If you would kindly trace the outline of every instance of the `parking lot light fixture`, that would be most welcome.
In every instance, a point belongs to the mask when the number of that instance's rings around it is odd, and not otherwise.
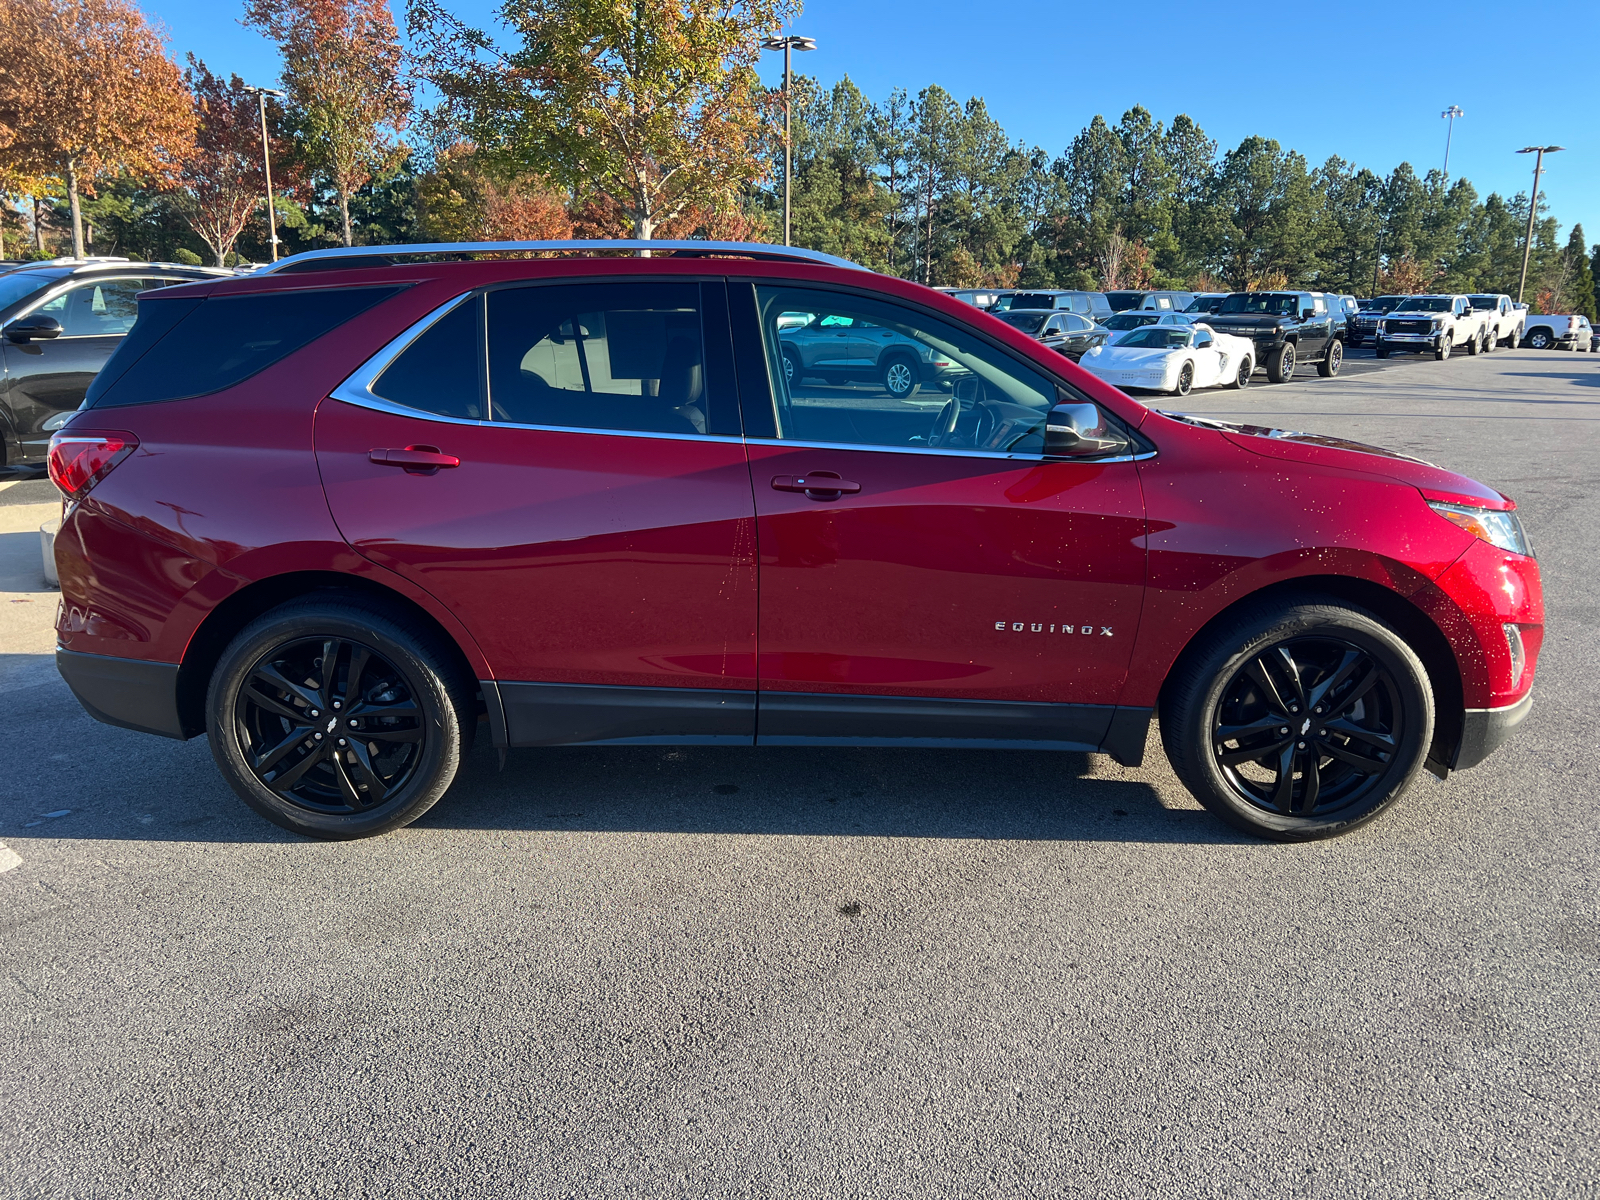
[[[269,236],[270,250],[273,263],[278,260],[278,247],[279,241],[276,231],[275,215],[272,184],[270,170],[270,155],[265,103],[268,95],[281,100],[287,95],[283,90],[244,85],[243,91],[257,95],[259,102],[267,212],[269,223]]]
[[[809,51],[816,49],[815,39],[799,36],[768,36],[761,41],[762,48],[769,50],[782,50],[784,54],[784,81],[783,85],[785,165],[784,170],[784,246],[791,245],[791,185],[792,167],[791,114],[792,50]]]
[[[1542,159],[1545,153],[1561,152],[1565,147],[1553,146],[1532,146],[1521,149],[1517,153],[1522,154],[1533,153],[1537,154],[1522,261],[1517,302],[1521,304],[1523,299],[1537,207],[1540,177],[1542,172]]]
[[[1444,177],[1448,182],[1449,173],[1448,168],[1454,119],[1464,116],[1464,112],[1458,105],[1451,105],[1441,113],[1441,118],[1448,120],[1447,132],[1447,142],[1444,160]]]

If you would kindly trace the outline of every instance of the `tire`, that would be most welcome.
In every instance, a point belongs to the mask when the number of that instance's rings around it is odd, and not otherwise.
[[[1179,396],[1186,396],[1190,394],[1193,385],[1194,369],[1192,362],[1186,362],[1180,369],[1175,388],[1175,394]]]
[[[1390,355],[1390,350],[1383,341],[1379,340],[1375,342],[1375,357],[1381,359],[1387,359]]]
[[[1444,361],[1450,358],[1453,348],[1453,341],[1448,333],[1441,336],[1438,346],[1433,353],[1437,361]]]
[[[1338,338],[1331,340],[1322,358],[1318,363],[1318,374],[1325,378],[1332,378],[1337,376],[1342,366],[1343,354],[1343,344]]]
[[[1481,349],[1482,334],[1469,340],[1467,347],[1468,354],[1472,356],[1478,355]]]
[[[1421,660],[1392,629],[1365,610],[1312,596],[1268,599],[1245,607],[1183,655],[1162,690],[1160,732],[1174,771],[1204,807],[1235,827],[1272,840],[1303,841],[1336,836],[1377,818],[1404,794],[1422,770],[1434,732],[1432,688]],[[1317,711],[1321,692],[1330,699],[1333,715]]]
[[[1554,338],[1547,329],[1540,327],[1523,337],[1522,344],[1528,348],[1536,350],[1548,350],[1554,345]]]
[[[1271,350],[1266,362],[1267,373],[1270,383],[1283,383],[1292,380],[1295,363],[1295,343],[1285,343]]]
[[[1246,356],[1242,361],[1231,386],[1238,391],[1248,388],[1251,384],[1254,364],[1251,358]]]
[[[1486,328],[1483,335],[1482,352],[1486,354],[1491,353],[1495,350],[1498,345],[1498,339],[1490,330]]]
[[[802,362],[797,352],[789,347],[782,347],[782,354],[785,382],[791,389],[800,383],[802,378]]]
[[[918,365],[915,361],[903,355],[897,355],[884,361],[880,369],[880,380],[884,389],[894,399],[906,399],[916,394],[919,390]]]
[[[1507,349],[1514,350],[1519,348],[1520,339],[1518,330],[1513,329],[1504,342]]]
[[[1363,341],[1362,337],[1355,335],[1351,335],[1347,340],[1350,348],[1359,348],[1363,345]]]
[[[433,806],[451,785],[475,728],[474,686],[435,635],[370,599],[324,593],[289,602],[257,618],[233,639],[213,672],[205,704],[212,755],[230,786],[253,810],[284,828],[311,837],[340,840],[378,835],[411,823]],[[321,668],[330,644],[336,658],[331,676]],[[343,738],[353,725],[364,736]]]

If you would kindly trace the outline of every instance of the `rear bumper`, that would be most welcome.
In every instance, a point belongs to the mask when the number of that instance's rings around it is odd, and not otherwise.
[[[1464,715],[1462,736],[1451,767],[1457,770],[1469,769],[1485,760],[1492,752],[1509,739],[1531,710],[1532,696],[1531,691],[1519,701],[1506,707],[1491,709],[1468,709]]]
[[[178,664],[129,659],[71,651],[58,647],[56,653],[58,670],[84,709],[94,718],[108,724],[181,740],[185,739],[177,703]]]

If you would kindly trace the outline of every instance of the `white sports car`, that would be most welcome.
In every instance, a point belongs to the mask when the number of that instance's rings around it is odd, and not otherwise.
[[[1255,367],[1253,343],[1247,339],[1217,332],[1204,322],[1186,326],[1171,324],[1152,324],[1125,332],[1109,344],[1091,349],[1080,360],[1081,367],[1119,388],[1143,389],[1187,395],[1192,388],[1228,385],[1240,389],[1248,386]]]

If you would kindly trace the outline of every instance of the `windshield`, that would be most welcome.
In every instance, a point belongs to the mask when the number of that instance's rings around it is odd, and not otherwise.
[[[1224,297],[1218,296],[1198,296],[1185,309],[1185,313],[1209,313],[1216,310],[1223,303]]]
[[[1107,328],[1120,331],[1132,330],[1154,323],[1159,320],[1159,316],[1153,313],[1143,314],[1128,312],[1123,312],[1104,319],[1101,324]]]
[[[1263,293],[1235,293],[1226,298],[1218,311],[1223,315],[1236,314],[1295,315],[1298,310],[1298,297],[1293,294]]]
[[[1145,295],[1143,291],[1113,291],[1105,294],[1110,306],[1114,312],[1121,312],[1130,309],[1137,308]]]
[[[1012,309],[1053,309],[1058,307],[1056,295],[1052,293],[1017,293],[1012,298],[1008,307]]]
[[[4,310],[19,301],[24,299],[53,282],[53,278],[49,273],[17,272],[0,276],[0,310]]]
[[[1498,296],[1481,295],[1469,297],[1469,301],[1474,308],[1479,310],[1488,309],[1492,310],[1498,308],[1499,300]]]
[[[1453,305],[1452,299],[1448,297],[1412,297],[1407,299],[1394,311],[1448,312],[1452,311]]]
[[[1025,311],[1005,312],[998,315],[1000,319],[1026,333],[1033,334],[1037,333],[1051,314],[1044,311]]]
[[[1169,326],[1150,325],[1121,335],[1113,344],[1118,346],[1165,349],[1186,347],[1190,336],[1188,330]]]

